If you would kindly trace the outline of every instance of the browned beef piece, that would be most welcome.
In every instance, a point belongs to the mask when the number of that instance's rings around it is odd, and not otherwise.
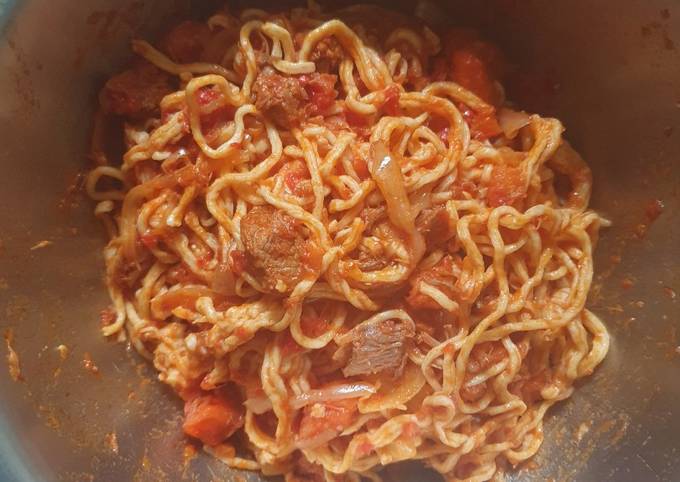
[[[406,347],[409,339],[414,336],[412,328],[397,320],[388,320],[380,322],[370,323],[359,326],[353,330],[352,349],[350,359],[343,371],[344,376],[365,375],[383,372],[397,377],[402,373],[406,358]]]
[[[438,205],[421,211],[416,220],[416,228],[424,237],[428,247],[435,247],[443,245],[447,241],[455,234],[451,228],[449,222],[449,216],[444,205]]]
[[[241,221],[241,237],[245,247],[247,270],[257,277],[267,291],[284,293],[290,292],[303,277],[320,268],[320,251],[313,241],[306,239],[306,229],[302,223],[284,212],[271,206],[255,206]]]
[[[375,226],[377,222],[386,216],[386,210],[384,206],[378,207],[367,207],[362,210],[360,214],[360,217],[363,221],[365,223],[364,232],[370,232]]]
[[[306,91],[297,78],[283,76],[268,68],[256,78],[253,89],[256,99],[255,105],[262,113],[280,127],[289,129],[299,125],[304,113],[304,108],[309,99]]]

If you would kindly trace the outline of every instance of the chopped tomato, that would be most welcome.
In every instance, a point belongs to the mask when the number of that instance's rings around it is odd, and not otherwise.
[[[477,195],[477,186],[474,182],[466,180],[461,181],[460,179],[457,179],[452,186],[452,194],[454,199],[465,199],[465,195],[466,193],[472,196]]]
[[[363,441],[358,445],[357,450],[357,456],[360,457],[364,457],[370,454],[375,448],[373,444],[371,442],[367,441]]]
[[[338,95],[335,85],[337,80],[337,75],[313,73],[312,74],[299,76],[299,80],[307,94],[309,98],[308,111],[308,116],[312,116],[321,114],[331,107]]]
[[[221,93],[217,90],[213,88],[209,87],[204,87],[199,89],[196,96],[196,99],[199,105],[204,106],[209,104],[217,99],[221,96]]]
[[[216,133],[219,132],[219,128],[225,125],[234,118],[235,111],[235,107],[227,103],[226,99],[220,90],[214,87],[205,86],[198,90],[195,96],[195,99],[199,106],[200,120],[202,130],[208,141],[211,142]],[[188,115],[185,116],[188,126]]]
[[[210,263],[212,259],[212,255],[210,252],[204,254],[197,258],[197,266],[202,269],[206,269],[209,263]]]
[[[444,53],[435,60],[433,71],[433,76],[435,80],[451,79],[474,93],[487,102],[494,105],[498,104],[500,100],[494,81],[504,75],[506,68],[506,64],[499,49],[491,43],[482,41],[477,31],[470,29],[459,29],[448,30],[443,37]]]
[[[279,345],[283,358],[287,357],[291,355],[299,353],[303,351],[303,347],[298,344],[292,336],[289,331],[284,331],[286,332],[282,333],[279,339]]]
[[[448,145],[449,124],[444,118],[437,116],[431,116],[428,121],[428,126],[433,132],[437,134],[442,141],[443,142]]]
[[[306,336],[315,338],[327,332],[330,328],[330,323],[324,316],[312,315],[307,312],[304,312],[301,318],[300,323],[302,330]]]
[[[289,192],[299,197],[305,197],[313,194],[311,183],[304,181],[309,181],[310,175],[307,167],[304,162],[297,160],[284,164],[281,168],[280,173],[283,177],[285,186]]]
[[[467,89],[471,91],[488,103],[494,104],[497,100],[496,88],[485,64],[473,50],[466,48],[454,51],[451,57],[452,78],[456,82]]]
[[[234,274],[238,276],[242,274],[246,271],[247,265],[246,255],[244,251],[235,249],[231,251],[229,255],[231,267]]]
[[[367,164],[364,158],[355,154],[352,160],[352,165],[357,175],[362,179],[368,178],[370,174],[368,168]]]
[[[471,138],[481,141],[501,134],[502,130],[498,122],[495,114],[495,110],[491,109],[485,112],[476,112],[462,105],[458,106],[462,109],[462,114],[470,129]]]
[[[158,246],[158,242],[160,238],[158,234],[151,233],[147,232],[139,237],[143,245],[150,249],[156,249]]]
[[[246,328],[242,326],[240,326],[234,331],[234,335],[238,338],[242,340],[248,340],[250,339],[252,335],[251,331]]]
[[[491,178],[488,185],[486,199],[488,204],[493,207],[505,205],[511,205],[526,196],[526,190],[523,171],[521,167],[517,167],[504,165],[498,165],[493,167]]]
[[[324,435],[330,435],[334,436],[340,433],[354,421],[357,410],[356,399],[348,399],[329,402],[312,404],[305,407],[300,423],[298,439],[303,440],[311,440]]]
[[[383,109],[387,115],[394,116],[400,115],[401,111],[399,105],[400,90],[397,84],[392,84],[384,89],[384,96]]]
[[[207,141],[212,142],[215,134],[219,132],[219,128],[224,125],[233,120],[236,109],[230,105],[224,105],[224,106],[217,108],[206,114],[201,115],[201,126]]]
[[[183,427],[185,434],[200,440],[205,444],[211,446],[217,445],[229,437],[243,425],[244,419],[243,409],[232,401],[220,395],[212,393],[207,393],[196,397],[186,402],[184,410],[185,416]]]
[[[349,109],[345,109],[344,113],[346,121],[350,128],[361,137],[366,138],[370,136],[369,117],[356,113]]]

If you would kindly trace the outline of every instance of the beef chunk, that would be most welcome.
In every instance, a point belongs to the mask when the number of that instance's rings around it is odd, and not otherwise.
[[[269,70],[265,70],[256,78],[253,88],[256,99],[255,105],[263,114],[279,126],[288,129],[298,126],[302,120],[304,108],[309,99],[308,94],[297,78],[284,76]]]
[[[450,219],[445,207],[442,205],[428,208],[421,211],[416,220],[416,228],[424,237],[428,247],[440,247],[455,234],[450,224]]]
[[[343,371],[344,376],[365,375],[385,372],[394,376],[399,376],[403,369],[406,358],[406,346],[408,339],[414,336],[412,328],[404,323],[397,320],[386,320],[377,322],[360,325],[353,329],[352,347],[350,359]]]
[[[290,292],[304,276],[318,270],[320,266],[320,251],[317,245],[306,237],[306,229],[302,223],[284,212],[271,206],[255,206],[241,221],[241,237],[245,247],[247,268],[260,280],[265,290],[272,292]]]

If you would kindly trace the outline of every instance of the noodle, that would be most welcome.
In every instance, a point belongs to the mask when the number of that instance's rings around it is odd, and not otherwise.
[[[221,12],[204,24],[187,22],[171,32],[161,51],[138,39],[132,47],[147,62],[111,79],[103,90],[92,145],[93,168],[85,186],[111,238],[105,250],[106,281],[114,305],[103,335],[129,339],[185,402],[185,433],[202,441],[208,452],[232,467],[285,475],[286,480],[378,480],[380,466],[418,458],[450,480],[489,480],[509,464],[515,465],[532,457],[541,446],[546,410],[572,394],[576,380],[591,374],[607,353],[609,338],[604,324],[585,307],[593,275],[593,250],[599,228],[609,223],[587,207],[593,182],[587,164],[563,138],[560,121],[515,111],[506,101],[486,43],[470,34],[444,37],[413,21],[348,9],[333,18],[312,5],[284,15],[249,9],[236,16]],[[119,163],[103,152],[101,126],[107,115],[123,116],[127,149]],[[229,437],[242,432],[250,455],[237,455]],[[564,196],[557,179],[570,183]]]

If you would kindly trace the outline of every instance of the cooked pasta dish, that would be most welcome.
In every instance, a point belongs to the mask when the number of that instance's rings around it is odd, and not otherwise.
[[[592,180],[588,166],[563,137],[561,121],[524,112],[506,94],[501,83],[511,68],[497,48],[469,29],[434,30],[418,20],[374,7],[356,6],[327,14],[312,4],[280,14],[260,10],[220,11],[205,22],[185,21],[170,30],[159,42],[132,41],[136,57],[129,69],[109,79],[101,91],[91,150],[94,165],[85,185],[111,237],[104,254],[112,306],[102,312],[103,334],[129,342],[158,369],[158,377],[185,401],[183,432],[231,467],[284,475],[287,481],[379,480],[383,465],[419,459],[449,480],[485,481],[533,456],[541,446],[546,410],[573,394],[575,381],[592,373],[607,353],[609,339],[603,323],[585,306],[593,274],[593,248],[605,220],[588,208]]]

